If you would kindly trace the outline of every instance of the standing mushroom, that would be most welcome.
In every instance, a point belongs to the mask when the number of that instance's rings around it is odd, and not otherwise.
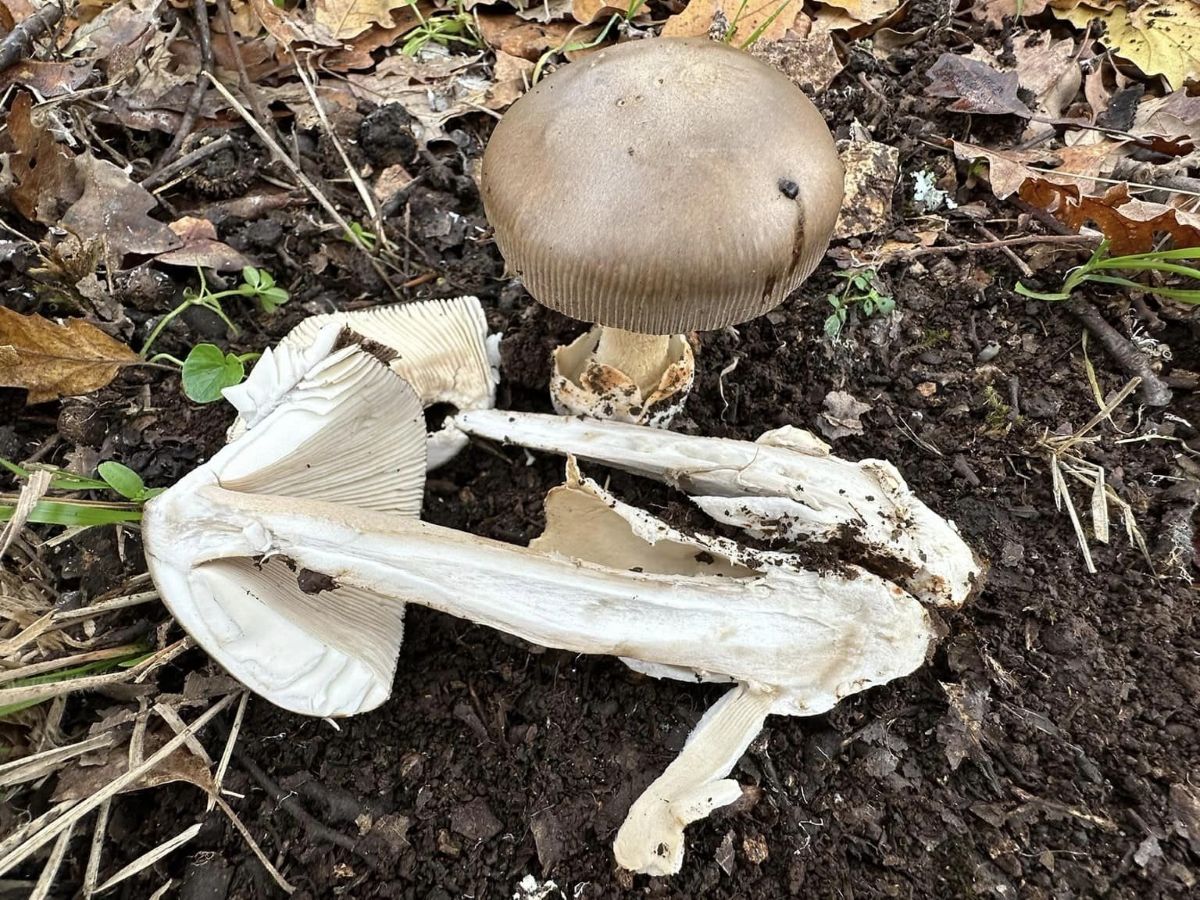
[[[482,161],[483,202],[505,261],[539,303],[597,326],[575,342],[556,349],[551,394],[558,412],[665,426],[685,401],[695,369],[689,344],[680,332],[718,329],[754,318],[777,306],[814,270],[828,246],[843,198],[843,172],[831,134],[817,109],[784,75],[736,48],[704,39],[645,39],[602,50],[551,74],[515,103],[496,127]]]

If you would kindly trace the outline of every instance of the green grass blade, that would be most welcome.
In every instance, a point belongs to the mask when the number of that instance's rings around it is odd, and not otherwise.
[[[95,503],[62,499],[39,501],[32,510],[27,521],[36,524],[88,527],[140,521],[142,514],[139,503]],[[0,522],[8,522],[15,510],[15,497],[0,497]]]

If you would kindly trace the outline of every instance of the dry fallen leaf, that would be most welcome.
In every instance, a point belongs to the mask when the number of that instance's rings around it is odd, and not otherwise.
[[[996,29],[1002,29],[1004,18],[1014,18],[1018,16],[1036,16],[1043,12],[1048,4],[1049,0],[981,0],[971,6],[971,13],[977,20],[984,21]]]
[[[104,751],[98,765],[75,765],[66,767],[60,771],[53,797],[55,801],[82,799],[91,796],[116,779],[129,771],[129,752],[127,746],[118,745]],[[209,793],[215,793],[210,766],[184,746],[167,756],[164,760],[124,789],[122,793],[156,787],[171,782],[184,782],[192,784]],[[172,736],[157,731],[146,733],[143,754],[148,756],[160,749]]]
[[[600,33],[600,25],[579,28],[575,22],[553,22],[545,24],[525,21],[513,15],[497,14],[480,14],[477,18],[483,39],[488,46],[514,56],[537,62],[547,50],[556,50],[569,43],[586,44]]]
[[[1074,42],[1071,38],[1058,41],[1045,40],[1043,32],[1033,32],[1025,38],[1014,42],[1013,51],[1016,61],[1015,69],[1020,87],[1034,95],[1034,109],[1048,118],[1060,118],[1064,109],[1075,97],[1082,83],[1082,72],[1076,57]]]
[[[927,96],[956,99],[946,108],[955,112],[995,115],[1014,114],[1030,119],[1033,114],[1017,95],[1019,81],[1016,72],[1000,72],[983,62],[950,53],[943,53],[927,73],[931,82],[926,91]]]
[[[1119,184],[1102,195],[1084,193],[1096,183],[1092,179],[1029,168],[1033,162],[1048,162],[1047,154],[1034,151],[996,151],[957,142],[954,146],[956,157],[967,160],[985,159],[989,165],[989,181],[996,196],[1002,200],[1015,194],[1024,202],[1047,211],[1065,225],[1077,231],[1091,226],[1110,240],[1113,255],[1146,252],[1154,249],[1158,237],[1166,233],[1178,248],[1200,246],[1200,215],[1163,204],[1131,199],[1127,184]],[[1117,142],[1106,145],[1062,149],[1052,154],[1057,160],[1064,160],[1063,170],[1079,173],[1083,153],[1093,162],[1102,153],[1110,152]],[[1065,161],[1072,150],[1080,154],[1069,170]]]
[[[354,38],[376,25],[386,28],[392,27],[391,11],[407,5],[407,0],[316,0],[311,4],[314,23],[340,41]]]
[[[1188,153],[1200,137],[1200,97],[1187,95],[1184,91],[1176,91],[1160,98],[1143,99],[1136,109],[1133,122],[1129,130],[1142,139],[1161,139],[1161,143],[1169,146],[1160,146],[1160,142],[1154,141],[1154,148],[1163,152]]]
[[[63,215],[60,226],[83,238],[93,235],[103,235],[110,264],[115,267],[126,254],[159,254],[179,247],[182,242],[165,224],[150,217],[148,213],[158,205],[154,196],[131,180],[124,171],[111,163],[87,155],[76,160],[79,175],[84,185],[82,196]]]
[[[892,196],[899,173],[899,149],[874,141],[839,141],[837,151],[845,169],[845,196],[834,234],[836,240],[858,235],[881,233],[891,218]]]
[[[199,266],[220,271],[239,271],[252,263],[250,259],[218,239],[215,227],[208,219],[186,216],[171,223],[168,227],[182,242],[182,247],[157,255],[157,261],[166,264],[194,267]]]
[[[768,41],[781,39],[795,22],[802,8],[802,0],[691,0],[682,12],[669,18],[662,29],[662,37],[707,36],[718,16],[722,17],[727,28],[733,29],[732,44],[739,46],[762,28],[759,39]]]
[[[1102,20],[1106,29],[1096,37],[1101,43],[1132,63],[1147,75],[1162,75],[1172,90],[1181,89],[1187,80],[1200,78],[1200,6],[1193,0],[1142,0],[1131,10],[1124,0],[1110,7],[1094,0],[1087,1],[1069,9],[1054,8],[1055,15],[1082,29],[1087,28],[1093,20]]]
[[[798,86],[820,92],[825,90],[844,67],[838,56],[831,33],[824,30],[812,30],[803,38],[788,37],[782,40],[759,40],[748,51],[753,55],[764,60],[787,76]]]
[[[24,60],[0,73],[0,91],[4,91],[16,83],[33,89],[40,95],[47,98],[61,96],[72,93],[82,87],[92,76],[93,68],[92,62],[85,60],[75,60],[67,62]]]
[[[864,433],[864,426],[861,420],[861,416],[872,409],[871,405],[860,401],[849,393],[842,391],[830,391],[824,399],[824,408],[818,420],[818,428],[831,440]]]
[[[108,384],[122,367],[138,361],[140,357],[128,347],[81,319],[70,319],[58,324],[35,314],[24,316],[0,306],[0,385],[27,389],[28,403],[34,404],[92,392]]]
[[[495,50],[496,60],[494,66],[494,83],[487,89],[484,106],[497,112],[505,109],[523,95],[530,83],[535,63],[526,59],[508,54],[501,50]]]
[[[513,5],[517,7],[515,14],[525,20],[543,23],[570,18],[573,12],[572,8],[573,0],[513,0]]]
[[[21,215],[27,219],[49,225],[58,223],[62,207],[78,198],[81,191],[73,155],[55,140],[50,131],[43,125],[34,121],[32,95],[21,91],[13,101],[7,120],[7,134],[14,148],[8,160],[13,182],[7,192],[8,199]]]
[[[619,0],[572,0],[571,9],[571,14],[575,21],[581,24],[590,24],[600,18],[607,19],[610,15],[619,13],[624,14],[628,7]]]
[[[880,21],[894,12],[900,5],[900,0],[821,0],[824,4],[844,10],[847,15],[860,23],[866,24]]]

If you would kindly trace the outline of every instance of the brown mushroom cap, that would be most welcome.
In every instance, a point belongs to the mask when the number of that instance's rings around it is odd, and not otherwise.
[[[813,104],[782,74],[738,49],[704,39],[658,38],[616,45],[555,71],[514,104],[496,128],[481,163],[484,205],[507,263],[539,302],[574,318],[641,333],[668,334],[694,329],[714,329],[751,319],[775,307],[811,273],[826,251],[843,198],[843,172],[830,132]]]

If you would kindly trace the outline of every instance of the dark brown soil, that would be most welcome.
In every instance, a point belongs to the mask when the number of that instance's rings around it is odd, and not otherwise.
[[[779,310],[733,331],[700,335],[699,378],[677,430],[747,439],[785,423],[816,430],[825,394],[840,389],[871,405],[863,435],[834,442],[839,455],[891,459],[922,498],[954,522],[991,567],[984,592],[948,622],[949,634],[929,668],[809,719],[774,718],[733,773],[748,789],[741,803],[692,828],[682,874],[653,880],[615,871],[609,844],[631,800],[674,757],[689,729],[722,689],[645,679],[616,661],[542,650],[447,617],[412,607],[392,700],[374,713],[333,724],[290,715],[252,698],[239,749],[320,822],[356,841],[352,851],[301,825],[236,758],[227,781],[233,807],[304,898],[511,898],[524,875],[553,880],[565,897],[1146,898],[1191,896],[1200,873],[1200,823],[1189,803],[1200,766],[1200,638],[1195,591],[1183,581],[1156,578],[1114,519],[1112,546],[1092,545],[1098,575],[1088,575],[1066,514],[1056,512],[1042,435],[1079,427],[1095,414],[1076,322],[1056,307],[1014,295],[1015,268],[998,253],[927,255],[880,273],[898,308],[894,319],[853,317],[840,343],[821,339],[826,293],[838,284],[828,264]],[[504,276],[494,244],[476,239],[483,217],[457,152],[446,153],[411,200],[412,238],[445,277],[408,292],[413,298],[477,292],[505,341],[499,405],[547,412],[548,350],[583,327],[541,308]],[[889,71],[861,52],[819,102],[833,128],[843,133],[855,116],[900,151],[903,172],[953,167],[926,139],[936,135],[996,139],[1017,134],[1014,121],[973,122],[923,98],[924,70],[965,32],[936,26]],[[96,398],[102,428],[64,439],[51,460],[81,444],[134,466],[153,484],[168,484],[220,445],[230,410],[187,404],[171,375],[127,375]],[[541,497],[562,478],[562,460],[477,444],[429,479],[424,514],[429,520],[505,541],[525,543],[542,528]],[[258,349],[305,313],[382,298],[372,273],[347,252],[317,278],[292,267],[321,245],[297,208],[234,227],[233,238],[297,296],[275,320],[240,311],[241,347]],[[143,898],[170,876],[188,900],[276,896],[277,890],[234,829],[213,813],[198,839],[113,895]],[[1152,544],[1175,502],[1178,442],[1119,442],[1112,427],[1083,454],[1102,466]],[[119,800],[110,829],[116,862],[139,854],[204,814],[199,791],[180,785]],[[120,575],[102,536],[62,552],[64,587],[94,596]],[[1181,391],[1167,411],[1121,406],[1114,422],[1123,431],[1148,421],[1187,441],[1197,413],[1195,397]],[[17,432],[0,427],[0,454],[21,457],[54,431],[56,408],[12,410]],[[689,515],[682,494],[616,473],[610,484],[621,497],[674,519]],[[1157,336],[1174,349],[1176,363],[1193,369],[1199,350],[1193,331],[1174,323]],[[958,200],[990,203],[989,227],[1003,235],[1028,226],[981,191],[961,189]],[[222,334],[198,317],[167,337],[163,350]],[[1128,380],[1093,343],[1089,354],[1105,393]],[[386,159],[388,121],[373,122],[366,150]],[[125,403],[145,382],[155,411],[131,417]],[[177,661],[168,679],[212,664],[195,652]],[[1066,252],[1041,277],[1054,284],[1076,259]],[[1099,306],[1120,329],[1124,300],[1099,298]],[[907,174],[894,199],[900,230],[912,180]],[[914,2],[916,18],[932,22],[943,4]],[[975,241],[980,234],[963,218],[954,233]],[[478,156],[482,135],[463,136],[468,155]],[[135,541],[125,571],[138,567]]]

